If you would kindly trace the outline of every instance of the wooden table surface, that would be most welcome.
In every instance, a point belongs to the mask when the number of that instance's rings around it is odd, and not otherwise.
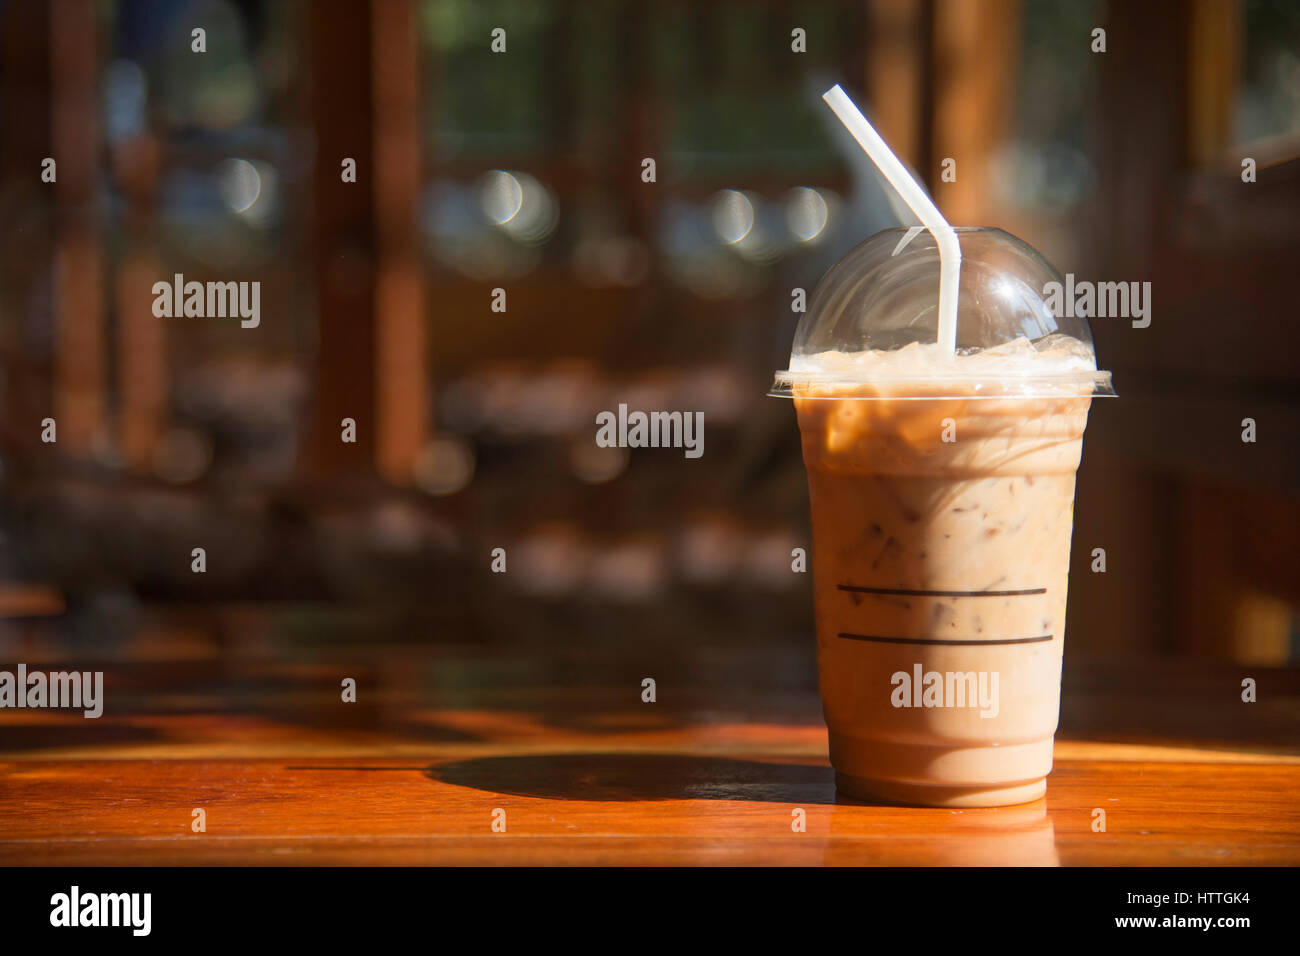
[[[1068,661],[1061,730],[1046,800],[1011,808],[960,811],[867,805],[836,797],[817,697],[805,686],[765,686],[740,651],[721,651],[675,666],[659,682],[657,703],[641,703],[641,667],[619,677],[617,658],[594,685],[572,677],[583,656],[459,647],[406,649],[339,661],[289,664],[239,657],[105,661],[107,705],[98,721],[46,710],[0,710],[0,864],[882,864],[1171,865],[1296,864],[1300,859],[1300,679],[1294,671],[1189,663]],[[1240,702],[1242,676],[1258,680],[1259,702]],[[338,700],[343,676],[358,679],[357,703]],[[193,809],[205,810],[206,832],[192,832]],[[791,829],[798,808],[806,813],[806,831]],[[1105,810],[1105,832],[1095,831],[1096,810]]]

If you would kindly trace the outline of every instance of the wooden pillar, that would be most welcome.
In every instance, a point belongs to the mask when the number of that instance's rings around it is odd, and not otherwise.
[[[105,437],[107,358],[104,326],[102,257],[95,195],[99,153],[98,109],[99,73],[98,41],[94,0],[55,0],[50,9],[53,98],[53,156],[57,162],[56,205],[56,236],[54,253],[55,365],[55,406],[59,448],[83,458],[93,453],[97,441]]]
[[[655,134],[657,127],[652,116],[652,94],[648,87],[649,62],[649,10],[640,3],[629,3],[621,9],[617,38],[620,60],[619,81],[622,85],[624,113],[621,119],[620,137],[623,145],[615,165],[620,177],[619,194],[623,195],[627,234],[643,240],[653,258],[659,245],[651,241],[658,217],[658,201],[663,187],[642,186],[638,188],[626,186],[628,181],[639,185],[643,158],[655,157],[657,182],[664,183],[670,176],[666,151],[658,149]]]
[[[928,111],[926,100],[928,48],[928,25],[927,6],[924,0],[869,0],[865,83],[873,121],[882,136],[902,159],[921,171],[927,182],[935,179],[928,167],[928,130],[924,120]]]
[[[154,474],[156,466],[156,453],[170,414],[168,343],[174,321],[153,315],[154,283],[172,278],[159,253],[160,224],[158,202],[165,148],[158,134],[146,129],[110,144],[112,176],[122,202],[120,253],[113,270],[112,282],[116,321],[117,445],[127,468],[137,474]]]
[[[1193,0],[1190,10],[1190,68],[1187,72],[1189,105],[1188,120],[1189,152],[1198,164],[1208,165],[1213,162],[1231,142],[1242,59],[1244,13],[1240,0]]]
[[[156,448],[167,417],[168,379],[165,320],[152,315],[152,285],[165,275],[162,262],[152,249],[141,247],[131,250],[120,264],[115,277],[119,382],[118,440],[123,459],[131,470],[140,474],[153,473]]]
[[[40,421],[53,413],[52,368],[32,304],[48,300],[51,292],[52,226],[50,215],[56,186],[41,182],[41,161],[53,154],[51,122],[50,49],[49,9],[37,3],[0,4],[0,62],[3,68],[0,109],[0,173],[6,188],[0,195],[0,278],[5,292],[2,352],[4,359],[0,413],[5,445],[14,448],[58,448],[40,444]]]
[[[416,11],[412,0],[382,0],[371,6],[373,73],[373,192],[375,208],[376,263],[374,305],[376,343],[375,348],[376,465],[380,474],[397,485],[410,483],[415,463],[429,436],[431,382],[424,310],[424,289],[416,219],[421,177],[419,70]]]
[[[1182,0],[1148,0],[1142,3],[1111,3],[1106,9],[1107,51],[1099,83],[1098,159],[1099,195],[1105,200],[1095,204],[1093,245],[1102,259],[1095,266],[1097,273],[1124,276],[1150,275],[1165,206],[1178,185],[1173,174],[1186,167],[1188,21]],[[1099,346],[1110,330],[1104,323],[1093,323]]]
[[[933,146],[930,161],[934,168],[922,171],[932,188],[935,200],[950,222],[962,225],[990,225],[990,163],[994,150],[1004,141],[1014,109],[1014,99],[1020,51],[1021,0],[938,0],[934,7],[934,64],[935,78]],[[947,157],[956,161],[956,181],[947,183],[940,181],[940,166]]]
[[[375,302],[372,185],[382,172],[374,167],[372,146],[371,13],[369,5],[348,0],[319,0],[307,5],[310,102],[315,148],[311,201],[314,279],[316,284],[317,357],[310,409],[307,449],[313,472],[321,476],[370,471],[376,446]],[[341,422],[345,417],[356,420],[357,442],[341,442]],[[350,183],[341,180],[341,163],[346,157],[356,161],[357,181]]]

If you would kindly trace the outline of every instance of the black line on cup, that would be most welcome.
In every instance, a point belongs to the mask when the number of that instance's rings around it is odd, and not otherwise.
[[[1050,634],[1036,637],[997,639],[984,640],[980,639],[963,640],[945,639],[921,639],[868,635],[840,632],[837,637],[861,641],[898,644],[940,646],[975,646],[1027,644],[1051,641],[1054,636]]]
[[[1008,590],[964,591],[956,590],[929,590],[882,588],[840,584],[836,586],[839,590],[858,593],[897,596],[938,597],[974,597],[997,596],[1019,596],[1044,594],[1048,591],[1045,587]]]

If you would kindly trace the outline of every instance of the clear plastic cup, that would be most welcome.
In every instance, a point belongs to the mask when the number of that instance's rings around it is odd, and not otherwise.
[[[999,229],[957,228],[962,254],[955,356],[936,344],[940,255],[929,231],[886,229],[850,251],[821,281],[797,330],[789,369],[778,373],[770,395],[794,398],[809,483],[820,687],[838,788],[855,797],[934,806],[993,806],[1028,802],[1044,795],[1058,713],[1075,477],[1091,398],[1114,394],[1108,372],[1099,372],[1086,320],[1055,316],[1045,302],[1046,284],[1063,280],[1033,248]]]

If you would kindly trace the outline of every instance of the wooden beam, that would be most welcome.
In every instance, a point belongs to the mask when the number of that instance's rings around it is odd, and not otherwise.
[[[55,0],[50,9],[53,98],[53,157],[57,162],[54,297],[56,334],[55,379],[55,411],[60,449],[75,456],[89,456],[106,436],[107,382],[107,357],[103,295],[103,262],[97,225],[96,192],[99,151],[99,67],[96,4],[91,0]]]
[[[1012,117],[1020,51],[1021,0],[938,0],[934,6],[934,123],[931,168],[923,171],[937,203],[951,223],[965,225],[993,225],[990,180],[991,160],[995,149],[1003,143]],[[948,183],[940,181],[940,166],[948,157],[956,161],[956,180]]]
[[[378,472],[391,482],[407,485],[412,479],[415,463],[428,439],[431,413],[431,381],[424,309],[425,293],[416,220],[421,185],[418,33],[415,7],[411,0],[384,0],[371,5],[373,76],[373,193],[375,205],[376,263],[374,307],[376,343],[375,368],[376,441],[375,460]]]
[[[924,146],[927,133],[924,125],[927,47],[925,5],[923,0],[869,0],[865,83],[873,122],[882,136],[902,159],[918,167],[925,161]]]
[[[307,5],[310,106],[316,147],[312,187],[312,249],[318,322],[317,353],[310,417],[308,453],[313,472],[322,476],[370,471],[376,445],[376,405],[372,185],[377,174],[372,151],[371,16],[369,5],[342,0],[320,0]],[[343,158],[356,159],[358,181],[348,184],[340,179]],[[356,420],[357,443],[341,442],[341,422],[345,417]]]
[[[55,186],[40,181],[41,162],[53,153],[51,122],[52,104],[49,7],[33,3],[0,4],[0,69],[4,70],[0,91],[0,127],[3,131],[0,172],[6,187],[0,195],[0,219],[6,226],[0,233],[0,279],[6,290],[5,304],[14,310],[5,320],[1,345],[4,360],[0,412],[5,446],[16,449],[58,448],[40,444],[40,420],[53,414],[52,363],[35,328],[32,303],[48,301],[51,294],[49,265],[53,257],[51,212]]]
[[[1244,14],[1240,0],[1192,0],[1190,11],[1190,68],[1187,73],[1189,105],[1188,116],[1188,150],[1194,161],[1202,165],[1212,164],[1231,143],[1241,67]]]
[[[151,249],[140,247],[128,252],[115,275],[119,380],[118,441],[123,458],[130,469],[139,474],[151,474],[154,469],[154,456],[168,412],[168,374],[165,319],[160,319],[152,314],[152,285],[165,275],[163,263]]]

